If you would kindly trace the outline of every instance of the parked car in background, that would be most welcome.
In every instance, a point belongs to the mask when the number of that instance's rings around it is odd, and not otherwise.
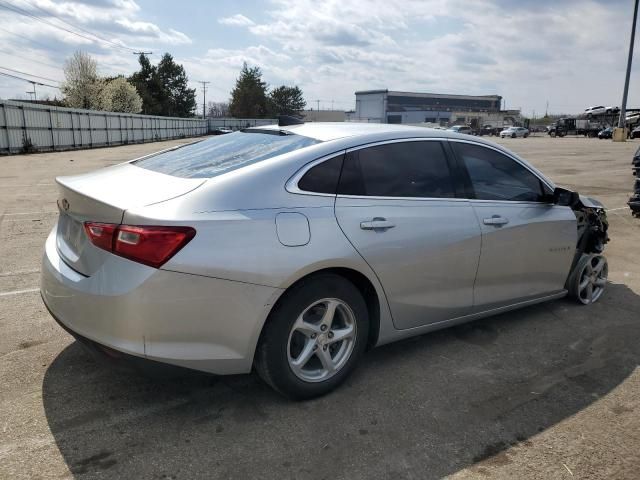
[[[607,127],[603,129],[602,129],[597,135],[599,139],[611,139],[613,134],[613,127]]]
[[[473,131],[470,126],[456,125],[450,127],[446,130],[456,133],[471,135],[473,134]]]
[[[231,129],[223,127],[217,127],[211,130],[211,132],[212,135],[221,135],[228,134],[234,132]]]
[[[529,130],[523,127],[510,127],[505,129],[500,132],[500,137],[503,138],[508,138],[506,137],[515,138],[519,137],[526,138],[529,134]]]
[[[639,138],[640,138],[640,126],[638,126],[631,131],[630,136],[632,139]]]
[[[217,374],[247,373],[254,369],[274,389],[298,400],[328,393],[347,378],[368,348],[490,315],[570,295],[584,305],[598,301],[606,286],[607,260],[602,254],[607,238],[606,212],[600,203],[558,187],[523,159],[493,142],[448,131],[385,124],[309,123],[258,127],[214,137],[90,173],[57,178],[59,217],[46,242],[42,265],[41,293],[44,303],[60,325],[95,352],[111,359],[151,360]]]

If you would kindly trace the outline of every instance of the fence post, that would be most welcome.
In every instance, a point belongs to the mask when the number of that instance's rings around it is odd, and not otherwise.
[[[54,136],[53,121],[52,114],[52,110],[50,107],[48,110],[49,115],[50,127],[51,136],[52,146],[52,151],[55,151],[55,146],[56,148]]]
[[[105,118],[105,124],[106,142],[107,146],[111,145],[110,144],[109,135],[109,121],[108,116],[105,112],[104,116]]]
[[[88,122],[89,135],[90,143],[89,145],[92,149],[93,145],[93,139],[91,123],[91,114],[87,112]]]
[[[2,103],[0,105],[2,108],[4,122],[4,126],[6,134],[7,140],[7,152],[11,154],[11,136],[9,132],[9,127],[7,119],[6,110],[6,104]]]
[[[26,116],[24,106],[23,106],[18,107],[22,110],[23,126],[23,147],[26,142],[27,138],[27,133]]]

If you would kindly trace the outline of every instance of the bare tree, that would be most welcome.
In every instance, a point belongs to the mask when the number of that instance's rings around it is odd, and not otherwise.
[[[208,102],[207,107],[207,116],[210,117],[216,117],[216,118],[229,116],[229,103],[225,102]]]
[[[80,51],[76,51],[71,58],[67,59],[64,67],[65,81],[62,85],[61,90],[65,97],[65,102],[69,107],[91,109],[98,109],[102,108],[101,101],[101,92],[104,87],[104,81],[98,76],[97,69],[97,63],[88,53]]]

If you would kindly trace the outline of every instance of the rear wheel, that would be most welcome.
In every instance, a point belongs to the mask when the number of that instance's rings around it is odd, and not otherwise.
[[[570,295],[581,303],[587,305],[596,302],[602,295],[607,282],[608,270],[608,266],[606,258],[602,255],[598,254],[583,254],[570,276],[568,282],[568,287]]]
[[[303,281],[285,294],[270,316],[263,332],[256,354],[256,369],[262,379],[276,390],[293,399],[307,399],[326,394],[343,382],[353,370],[364,352],[368,336],[369,322],[367,307],[361,294],[353,284],[341,276],[333,274],[322,274]]]

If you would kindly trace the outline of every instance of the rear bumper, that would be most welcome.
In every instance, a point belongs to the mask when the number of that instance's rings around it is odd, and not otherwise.
[[[155,269],[112,255],[99,270],[89,277],[77,273],[64,263],[57,252],[54,231],[47,240],[42,265],[41,292],[44,303],[56,320],[76,337],[80,337],[112,350],[136,357],[217,374],[247,373],[251,370],[254,351],[264,322],[272,304],[282,291],[276,288]]]

